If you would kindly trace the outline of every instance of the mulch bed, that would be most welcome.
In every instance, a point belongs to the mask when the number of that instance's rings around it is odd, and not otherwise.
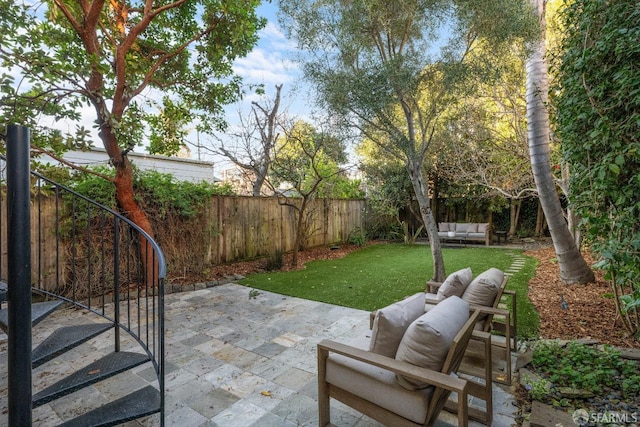
[[[527,251],[524,254],[537,258],[539,262],[535,276],[529,283],[529,297],[539,313],[541,321],[540,328],[540,337],[550,339],[558,338],[566,339],[590,338],[612,346],[640,348],[640,342],[626,335],[615,307],[614,301],[611,297],[612,291],[610,283],[603,278],[604,272],[595,270],[596,282],[583,285],[566,285],[559,278],[559,269],[553,247]],[[562,295],[569,308],[563,309],[561,303]],[[585,254],[585,259],[590,265],[594,262],[589,256]]]

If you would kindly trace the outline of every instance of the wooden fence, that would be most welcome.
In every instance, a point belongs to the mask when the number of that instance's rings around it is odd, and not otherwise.
[[[237,196],[239,197],[215,197],[205,209],[201,223],[205,230],[209,230],[206,245],[206,263],[217,264],[272,255],[279,252],[287,252],[294,249],[297,214],[293,207],[280,204],[276,198]],[[307,236],[306,246],[311,247],[347,241],[354,231],[365,228],[366,201],[362,200],[317,199],[312,201],[304,218],[306,224]]]
[[[224,263],[270,256],[291,251],[294,247],[296,220],[296,211],[292,207],[279,204],[277,198],[217,196],[205,206],[197,218],[182,222],[173,221],[153,224],[155,236],[166,256],[169,271],[172,277],[205,272],[207,268]],[[54,195],[34,200],[31,211],[33,276],[34,281],[38,279],[47,287],[54,286],[67,277],[72,247],[66,247],[62,224],[56,223],[56,211],[64,208]],[[308,247],[332,244],[347,241],[352,233],[365,228],[366,205],[365,200],[347,200],[319,199],[313,201],[307,211]],[[0,271],[6,271],[7,224],[5,199],[0,194]],[[60,271],[56,270],[56,262],[60,262]]]

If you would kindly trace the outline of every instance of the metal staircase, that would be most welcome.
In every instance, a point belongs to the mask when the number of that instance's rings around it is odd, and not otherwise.
[[[32,411],[46,404],[55,414],[56,424],[66,426],[112,426],[151,415],[149,423],[164,426],[164,286],[166,266],[162,252],[153,239],[125,217],[37,173],[29,171],[29,129],[9,125],[6,138],[7,157],[0,156],[0,328],[6,333],[7,351],[6,371],[0,374],[7,377],[7,388],[0,387],[0,402],[7,402],[5,408],[0,408],[0,424],[19,427],[33,424]],[[84,399],[82,407],[69,411],[58,411],[57,401],[71,394],[86,391],[106,381],[119,381],[118,386],[109,389],[126,390],[118,394],[110,392],[105,399]],[[147,386],[130,378],[146,364],[155,375]],[[59,358],[65,358],[75,371],[60,373],[54,368]],[[39,375],[52,375],[45,381],[34,381],[34,369]],[[38,331],[46,326],[46,335]],[[95,351],[98,342],[101,351]]]

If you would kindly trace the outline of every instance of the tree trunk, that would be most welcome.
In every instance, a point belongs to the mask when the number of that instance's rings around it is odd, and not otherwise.
[[[522,205],[522,200],[511,199],[510,208],[510,227],[508,232],[508,236],[512,237],[516,235],[518,225],[519,221],[519,217]]]
[[[101,138],[109,156],[110,160],[116,171],[114,182],[116,190],[116,200],[121,211],[126,217],[139,227],[152,238],[154,238],[153,228],[145,211],[141,209],[138,203],[135,199],[133,191],[133,168],[128,158],[123,154],[111,129],[104,124],[99,135]],[[154,280],[157,279],[157,259],[155,259],[151,245],[144,236],[140,236],[140,253],[141,259],[145,273],[145,283],[148,285],[153,285]]]
[[[428,235],[432,254],[433,270],[432,280],[442,282],[446,277],[445,270],[440,241],[438,237],[438,228],[431,209],[430,201],[428,195],[428,183],[421,171],[421,167],[412,162],[408,162],[407,167],[420,209],[421,217]]]
[[[545,224],[544,212],[542,208],[542,206],[539,199],[538,200],[537,210],[536,225],[535,234],[538,238],[539,237],[543,236],[544,232]]]
[[[584,260],[572,236],[566,223],[556,187],[550,164],[550,136],[549,117],[547,108],[548,98],[548,81],[547,64],[545,58],[544,37],[533,46],[533,52],[527,61],[527,111],[529,147],[532,167],[534,178],[556,253],[560,270],[560,279],[567,284],[578,283],[587,283],[595,280],[594,273]],[[538,14],[544,31],[545,22],[543,0],[531,0]]]

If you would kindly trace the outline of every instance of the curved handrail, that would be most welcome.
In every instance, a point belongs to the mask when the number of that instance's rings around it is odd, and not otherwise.
[[[161,414],[164,414],[164,289],[167,270],[164,254],[157,242],[143,229],[121,214],[64,185],[58,183],[38,172],[28,171],[35,180],[31,187],[31,231],[32,251],[35,255],[32,271],[32,290],[45,297],[55,298],[91,312],[114,324],[114,351],[120,351],[120,330],[124,331],[140,345],[154,367],[159,383],[161,406]],[[0,213],[0,246],[7,241],[2,235],[4,229]],[[0,279],[4,279],[3,265],[0,261]],[[6,157],[0,153],[0,162],[6,163]],[[4,172],[0,170],[0,181],[5,181]],[[3,194],[0,190],[0,205],[4,205]],[[148,249],[144,256],[141,252],[141,245]]]

